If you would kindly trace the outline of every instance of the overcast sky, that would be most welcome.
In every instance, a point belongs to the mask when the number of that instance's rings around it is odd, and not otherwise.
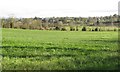
[[[58,16],[60,17],[65,16],[63,17],[68,16],[72,16],[76,17],[77,15],[77,17],[81,16],[81,17],[98,16],[107,16],[115,14],[118,14],[118,3],[120,0],[0,0],[0,17],[8,17],[12,15],[14,15],[16,17],[36,17],[34,16],[41,17],[51,17],[55,16],[54,17]]]

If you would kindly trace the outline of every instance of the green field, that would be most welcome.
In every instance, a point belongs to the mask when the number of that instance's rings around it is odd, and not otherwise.
[[[119,58],[118,51],[119,51],[118,46],[118,32],[111,31],[107,32],[91,32],[85,31],[87,32],[76,31],[72,32],[68,31],[48,31],[32,30],[12,29],[2,29],[2,51],[1,55],[3,56],[2,63],[2,69],[5,70],[91,70],[89,69],[96,70],[113,70],[118,69],[118,65],[119,67],[118,61],[120,62],[118,59]]]

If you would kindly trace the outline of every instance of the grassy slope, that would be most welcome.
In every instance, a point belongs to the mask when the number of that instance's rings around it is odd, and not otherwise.
[[[2,32],[2,46],[3,44],[2,53],[3,57],[2,66],[3,69],[7,69],[26,70],[26,69],[30,70],[34,69],[37,70],[41,69],[46,70],[58,69],[56,70],[67,69],[119,69],[117,68],[118,64],[118,51],[117,53],[118,47],[117,43],[118,37],[118,32],[79,32],[53,31],[49,31],[29,30],[25,30],[17,29],[19,30],[13,29],[3,29]]]

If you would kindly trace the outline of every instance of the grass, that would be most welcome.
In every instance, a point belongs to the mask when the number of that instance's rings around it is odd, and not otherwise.
[[[77,31],[72,32],[68,31],[48,31],[32,30],[12,29],[2,29],[2,52],[1,54],[3,57],[1,64],[2,64],[2,69],[5,70],[92,70],[114,70],[119,69],[120,64],[119,66],[118,62],[120,62],[118,59],[119,58],[118,51],[119,51],[118,46],[118,32],[109,31],[109,32],[103,31],[105,32],[88,32],[90,31],[85,32]]]

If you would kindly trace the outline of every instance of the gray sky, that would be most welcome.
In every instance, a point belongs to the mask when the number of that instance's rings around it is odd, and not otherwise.
[[[119,0],[118,9],[119,7],[118,11],[118,15],[120,15],[120,2]]]
[[[9,17],[10,15],[14,15],[16,17],[36,17],[34,16],[41,17],[47,17],[60,16],[58,17],[65,16],[63,17],[68,16],[72,16],[76,17],[77,15],[77,17],[81,16],[81,17],[98,16],[107,16],[115,14],[118,14],[118,3],[120,0],[0,0],[0,17]]]

